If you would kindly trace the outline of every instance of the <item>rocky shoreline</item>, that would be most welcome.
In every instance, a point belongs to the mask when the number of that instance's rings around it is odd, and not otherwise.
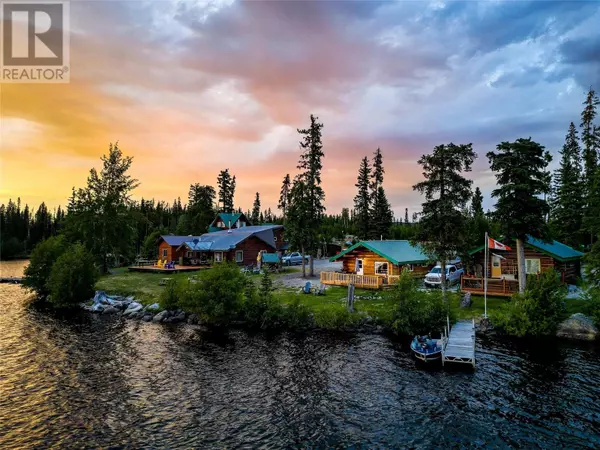
[[[196,325],[202,324],[197,315],[180,309],[174,310],[163,310],[158,303],[144,305],[138,302],[131,296],[127,297],[116,295],[109,295],[102,291],[97,291],[93,299],[88,302],[81,304],[82,309],[94,313],[105,315],[117,314],[127,319],[158,323],[169,323],[173,324],[184,323]],[[571,316],[560,324],[557,333],[557,337],[572,340],[595,341],[598,337],[598,330],[592,319],[580,313]],[[377,324],[369,316],[365,322],[347,329],[346,331],[353,331],[370,332],[376,334],[382,334],[386,332],[385,328]],[[477,334],[491,335],[497,333],[489,319],[481,318],[476,324],[476,330]],[[239,327],[244,325],[240,322]],[[312,329],[319,329],[317,326]]]

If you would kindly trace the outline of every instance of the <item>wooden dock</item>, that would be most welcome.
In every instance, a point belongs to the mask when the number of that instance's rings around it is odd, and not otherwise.
[[[449,363],[471,364],[475,368],[475,326],[474,321],[465,321],[457,322],[450,330],[448,337],[444,341],[442,353],[442,364]]]

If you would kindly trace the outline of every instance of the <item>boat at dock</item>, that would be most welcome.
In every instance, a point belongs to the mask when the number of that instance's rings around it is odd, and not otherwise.
[[[418,360],[425,362],[438,361],[441,359],[443,346],[441,339],[432,339],[428,336],[415,336],[410,346],[413,353]]]

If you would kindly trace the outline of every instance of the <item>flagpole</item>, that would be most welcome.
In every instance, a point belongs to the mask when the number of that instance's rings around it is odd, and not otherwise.
[[[484,256],[485,260],[484,267],[485,265],[484,274],[484,318],[487,318],[487,279],[488,255],[488,233],[486,230],[485,235],[485,245]]]

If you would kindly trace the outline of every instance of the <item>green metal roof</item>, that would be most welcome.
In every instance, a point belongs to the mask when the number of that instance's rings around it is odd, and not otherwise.
[[[584,254],[564,244],[554,240],[548,243],[528,235],[526,245],[550,256],[559,261],[564,262],[578,260],[582,258]],[[484,250],[484,245],[482,245],[468,252],[470,255]]]
[[[224,223],[225,225],[229,226],[229,224],[234,225],[237,220],[239,219],[242,214],[240,213],[219,213],[218,216]]]
[[[359,247],[363,247],[370,250],[388,260],[394,264],[417,264],[426,263],[431,259],[417,246],[412,246],[408,240],[374,240],[372,241],[361,241],[353,245],[347,249],[331,258],[330,261],[335,261]]]
[[[276,264],[281,262],[281,261],[277,253],[262,253],[262,262],[265,263]]]

